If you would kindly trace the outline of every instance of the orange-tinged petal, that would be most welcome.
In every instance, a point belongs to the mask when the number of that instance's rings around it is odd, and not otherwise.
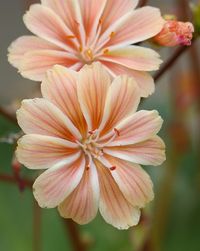
[[[161,16],[159,9],[147,6],[138,9],[133,12],[128,13],[122,17],[105,32],[100,39],[98,45],[100,47],[123,46],[132,44],[140,42],[148,39],[154,36],[160,32],[164,24],[164,20]],[[108,38],[112,31],[115,35],[110,37],[110,41]]]
[[[73,158],[77,159],[77,154],[81,155],[80,154],[80,149],[77,144],[71,142],[60,138],[42,135],[33,134],[29,134],[24,136],[18,140],[18,146],[16,152],[17,157],[18,161],[27,167],[33,169],[44,169],[49,168],[58,163],[63,163],[68,164]]]
[[[110,77],[108,73],[100,63],[94,63],[91,65],[87,65],[83,68],[81,70],[79,73],[78,78],[78,97],[82,111],[84,115],[88,125],[88,130],[93,130],[98,129],[99,126],[102,120],[105,104],[106,97],[108,89],[111,83],[111,81]]]
[[[80,224],[86,224],[90,222],[90,221],[94,219],[97,213],[99,204],[99,184],[97,172],[95,167],[92,163],[89,168],[90,169],[86,169],[81,180],[79,184],[76,188],[64,201],[64,202],[59,205],[58,209],[61,216],[65,218],[71,218],[75,221]]]
[[[108,52],[98,58],[101,60],[119,64],[128,68],[140,71],[151,71],[159,69],[159,66],[161,63],[160,57],[158,53],[151,49],[138,46],[129,46],[127,47],[118,49],[108,50]]]
[[[78,62],[77,58],[76,58],[70,54],[64,51],[50,50],[36,50],[28,52],[27,52],[21,60],[19,67],[19,70],[22,75],[23,76],[35,81],[42,81],[45,75],[46,71],[52,68],[55,64],[59,64],[68,67],[72,67]]]
[[[106,145],[111,146],[132,145],[149,139],[156,135],[159,131],[162,125],[163,121],[156,110],[149,111],[143,110],[141,110],[130,116],[122,121],[117,125],[116,126],[116,130],[118,131],[118,135],[113,141]]]
[[[113,24],[120,18],[124,15],[131,11],[137,6],[138,2],[138,0],[109,0],[106,5],[102,16],[100,22],[101,20],[102,29],[102,33],[104,32]]]
[[[8,49],[8,60],[14,67],[19,68],[20,65],[23,58],[26,53],[31,51],[38,50],[43,50],[41,49],[48,50],[61,50],[59,47],[53,44],[35,36],[24,36],[20,37],[13,42],[12,43]]]
[[[102,135],[107,133],[109,130],[114,129],[114,128],[121,120],[125,118],[132,113],[136,111],[138,105],[140,100],[140,92],[134,79],[124,75],[124,76],[117,77],[113,82],[108,91],[105,108],[104,111],[104,116],[102,122],[100,126],[100,130],[102,130]]]
[[[108,168],[107,168],[97,161],[95,161],[95,163],[97,167],[99,177],[100,189],[100,194],[99,209],[101,214],[106,222],[110,224],[119,229],[127,229],[133,225],[137,225],[140,217],[140,211],[137,207],[133,207],[125,198],[119,188],[112,176]]]
[[[78,99],[77,92],[77,73],[62,66],[56,65],[52,69],[48,71],[45,78],[42,83],[41,88],[43,97],[47,99],[53,103],[62,110],[79,130],[83,136],[86,136],[87,127],[85,119],[82,113]]]
[[[109,162],[111,165],[116,167],[111,173],[115,181],[118,185],[125,198],[134,206],[143,207],[149,202],[153,199],[154,195],[153,190],[153,185],[150,177],[149,176],[139,165],[128,162],[115,157],[112,157],[108,155],[107,154],[106,158]]]
[[[85,166],[85,158],[86,157],[83,156],[75,161],[65,165],[56,165],[41,174],[36,180],[33,186],[34,191],[34,195],[40,207],[52,208],[57,206],[64,201],[66,197],[70,195],[77,186],[81,179],[84,172]]]
[[[62,111],[49,101],[42,98],[36,98],[38,99],[23,100],[21,108],[17,111],[17,115],[18,123],[22,129],[26,134],[38,134],[57,137],[74,141],[79,138],[82,138],[79,132],[68,118]]]
[[[102,61],[103,64],[114,78],[115,77],[118,75],[123,75],[125,74],[129,76],[134,78],[137,83],[139,88],[140,88],[140,93],[142,97],[147,97],[152,94],[155,90],[155,86],[154,81],[151,75],[148,73],[142,71],[138,71],[130,69],[127,68],[116,63],[117,64],[113,63],[104,61]]]
[[[69,50],[73,49],[75,45],[75,40],[71,38],[74,35],[68,28],[59,16],[53,11],[51,9],[40,4],[35,4],[31,5],[30,9],[24,16],[24,22],[28,29],[36,35],[62,48],[62,49]]]
[[[142,142],[131,145],[120,146],[116,146],[104,148],[104,152],[115,157],[136,163],[146,165],[151,165],[155,166],[160,165],[164,162],[166,158],[165,155],[165,145],[161,138],[157,136],[155,136],[151,138]]]
[[[54,0],[41,0],[42,4],[43,5],[48,7],[52,10],[58,15],[60,16],[60,17],[71,31],[76,35],[80,42],[82,42],[82,41],[85,36],[83,26],[81,13],[79,0]]]
[[[80,4],[81,11],[82,17],[83,22],[86,34],[86,39],[91,40],[93,40],[97,32],[97,28],[99,24],[99,21],[105,7],[107,0],[96,1],[92,0],[79,0]]]

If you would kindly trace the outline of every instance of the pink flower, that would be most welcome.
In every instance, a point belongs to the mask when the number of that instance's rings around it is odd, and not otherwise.
[[[163,46],[174,47],[172,46],[183,45],[189,46],[191,45],[191,41],[193,37],[194,28],[192,23],[188,22],[182,22],[174,20],[167,20],[161,32],[154,37],[153,40],[158,44]]]
[[[42,84],[42,90],[43,98],[24,100],[21,107],[17,113],[18,122],[20,126],[27,135],[23,136],[18,142],[17,157],[20,162],[31,169],[47,169],[36,180],[33,186],[35,197],[41,207],[53,208],[57,206],[61,216],[72,219],[81,224],[86,224],[94,218],[99,210],[105,221],[120,229],[124,229],[137,224],[140,216],[140,208],[153,199],[152,181],[139,164],[148,165],[159,165],[165,160],[164,143],[156,134],[161,128],[162,120],[156,111],[145,111],[135,112],[140,99],[139,90],[134,79],[126,76],[117,77],[112,83],[110,76],[100,63],[95,63],[91,65],[83,67],[79,73],[58,65],[49,70]]]
[[[38,81],[42,80],[46,71],[56,64],[62,65],[79,72],[84,64],[90,64],[95,61],[100,61],[109,71],[114,76],[122,74],[128,74],[135,78],[142,91],[142,96],[147,96],[154,91],[154,83],[152,77],[145,71],[153,71],[158,69],[161,62],[158,54],[151,49],[131,45],[153,37],[161,31],[164,21],[157,8],[149,7],[145,7],[134,10],[139,0],[42,0],[40,4],[35,4],[31,6],[29,11],[24,15],[24,21],[27,28],[37,36],[22,36],[12,43],[9,49],[9,62],[18,69],[23,76],[30,79]]]

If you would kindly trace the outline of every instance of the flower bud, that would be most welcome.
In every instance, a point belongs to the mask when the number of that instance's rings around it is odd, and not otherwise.
[[[166,46],[171,47],[178,45],[184,45],[188,46],[191,45],[191,41],[193,36],[194,28],[192,23],[188,22],[182,22],[174,20],[166,20],[166,21],[163,28],[160,33],[153,38],[153,41],[162,46]]]

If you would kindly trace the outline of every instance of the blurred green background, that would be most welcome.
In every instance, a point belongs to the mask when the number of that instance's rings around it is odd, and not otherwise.
[[[164,124],[161,134],[167,144],[167,160],[161,167],[149,167],[145,168],[152,178],[155,186],[155,200],[143,211],[143,215],[140,225],[125,231],[119,231],[105,223],[99,215],[92,223],[85,226],[77,226],[81,240],[90,251],[200,251],[200,245],[200,111],[200,66],[199,62],[200,44],[198,40],[195,43],[157,83],[155,94],[143,102],[140,108],[151,109],[157,109],[164,120]],[[69,227],[71,223],[64,222],[58,215],[56,209],[39,209],[34,201],[31,189],[27,188],[21,193],[17,185],[12,181],[7,182],[0,180],[0,251],[74,251],[74,241],[70,236]],[[21,77],[7,62],[6,55],[8,45],[18,36],[29,33],[25,30],[22,21],[22,15],[33,1],[23,0],[9,0],[0,2],[0,46],[1,50],[0,69],[0,104],[10,112],[14,112],[21,99],[34,96],[38,91],[38,85]],[[14,149],[13,145],[0,142],[0,175],[8,175],[13,177],[13,171],[11,165]],[[150,5],[160,7],[163,14],[170,13],[177,14],[181,20],[187,20],[186,11],[182,6],[185,0],[181,1],[155,1],[149,1]],[[19,128],[14,124],[0,115],[0,137],[6,137],[11,133],[18,132]],[[165,61],[170,57],[175,49],[157,48]],[[23,168],[20,175],[30,179],[36,177],[36,173]]]

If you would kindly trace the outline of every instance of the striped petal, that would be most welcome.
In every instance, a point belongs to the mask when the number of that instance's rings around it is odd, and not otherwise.
[[[103,64],[107,69],[113,77],[115,77],[119,75],[127,75],[134,78],[137,83],[139,88],[140,88],[140,92],[142,97],[147,97],[152,94],[155,90],[155,86],[154,81],[151,75],[148,73],[142,71],[138,71],[127,68],[116,63],[106,62],[107,61],[102,61]]]
[[[47,100],[40,98],[42,99],[36,98],[38,99],[23,100],[21,108],[17,112],[18,123],[22,129],[26,134],[37,134],[51,136],[58,137],[72,141],[82,138],[79,132],[68,118],[68,117],[63,114],[61,110],[58,109],[55,105],[51,103]]]
[[[70,195],[79,183],[83,175],[85,167],[85,157],[83,156],[77,160],[66,165],[57,165],[49,169],[41,174],[36,180],[33,186],[34,194],[35,197],[41,207],[53,208],[57,206],[64,201],[66,197]]]
[[[68,67],[73,67],[77,64],[78,60],[73,56],[69,53],[63,51],[51,50],[35,50],[33,51],[27,52],[22,59],[19,68],[20,73],[25,77],[35,81],[39,81],[43,80],[44,77],[47,70],[51,69],[54,65],[59,64]],[[80,67],[78,66],[77,70]]]
[[[99,204],[99,183],[96,168],[93,163],[91,166],[90,164],[90,170],[86,169],[81,180],[79,184],[76,188],[64,201],[64,202],[59,205],[58,209],[61,216],[65,218],[71,218],[75,221],[80,224],[86,224],[90,222],[90,221],[94,219],[97,213]]]
[[[131,46],[123,48],[110,50],[109,50],[102,56],[98,58],[101,60],[106,61],[118,64],[126,67],[132,69],[140,71],[151,71],[159,69],[159,66],[161,63],[160,57],[158,53],[151,49],[138,46]]]
[[[42,83],[41,88],[43,97],[47,99],[53,103],[65,113],[72,122],[79,130],[83,136],[86,136],[87,127],[86,122],[82,113],[78,99],[77,92],[77,73],[62,66],[56,65],[52,69],[48,71],[44,80]]]
[[[114,146],[129,145],[138,143],[149,139],[156,135],[159,131],[162,125],[163,121],[159,115],[157,111],[153,110],[154,111],[148,111],[142,110],[134,114],[125,119],[116,126],[117,132],[118,130],[118,135],[113,141],[108,144],[108,146]]]
[[[138,0],[109,0],[106,5],[102,16],[101,19],[101,25],[102,33],[104,32],[113,24],[120,18],[124,15],[133,10],[137,5],[138,4]]]
[[[87,122],[89,131],[90,130],[94,130],[98,128],[102,120],[106,97],[108,89],[111,83],[111,81],[110,77],[108,73],[100,63],[95,63],[91,65],[86,65],[79,73],[78,78],[78,85],[77,83],[78,91],[78,97],[82,111]]]
[[[61,50],[60,48],[55,45],[44,40],[35,36],[23,36],[21,37],[20,37],[13,42],[12,43],[8,49],[8,60],[14,67],[19,68],[19,67],[24,56],[27,52],[38,50]]]
[[[34,134],[29,134],[24,136],[18,140],[18,146],[16,151],[16,155],[20,163],[24,164],[27,167],[33,169],[44,169],[49,168],[58,163],[63,163],[67,164],[68,163],[75,158],[77,160],[77,154],[80,155],[80,151],[77,144],[71,142],[63,139],[54,137]]]
[[[108,155],[106,157],[107,161],[111,164],[109,165],[116,168],[111,171],[111,174],[115,181],[118,185],[125,198],[134,206],[143,207],[149,202],[153,199],[154,195],[153,190],[153,185],[151,180],[149,176],[139,165],[128,162],[115,157],[112,157]]]
[[[100,47],[120,47],[128,45],[137,43],[148,39],[154,36],[160,32],[163,27],[164,23],[164,19],[161,17],[160,10],[152,7],[146,6],[147,7],[140,8],[132,12],[131,11],[123,16],[104,33],[100,39],[98,45]]]
[[[162,164],[165,160],[166,159],[165,154],[165,145],[161,138],[157,136],[154,136],[154,137],[139,143],[133,144],[134,145],[122,146],[110,147],[104,148],[104,152],[115,157],[136,163],[144,165],[150,165],[157,166]]]
[[[63,49],[68,50],[75,48],[75,42],[74,35],[68,28],[59,16],[53,11],[49,8],[40,4],[35,4],[31,5],[30,9],[24,16],[24,22],[28,29],[36,35],[54,44],[55,44]]]
[[[137,225],[140,217],[140,212],[138,208],[137,207],[133,207],[125,198],[116,183],[111,174],[109,170],[99,162],[96,161],[95,163],[97,167],[99,177],[100,187],[100,196],[99,209],[101,214],[107,223],[108,223],[119,229],[127,229],[133,225]]]
[[[102,135],[105,134],[116,126],[121,120],[125,118],[132,113],[135,112],[138,106],[140,99],[140,93],[136,83],[134,79],[124,75],[124,76],[117,77],[113,82],[108,91],[105,108],[104,111],[104,116],[102,122],[100,126],[100,130],[102,130]]]

